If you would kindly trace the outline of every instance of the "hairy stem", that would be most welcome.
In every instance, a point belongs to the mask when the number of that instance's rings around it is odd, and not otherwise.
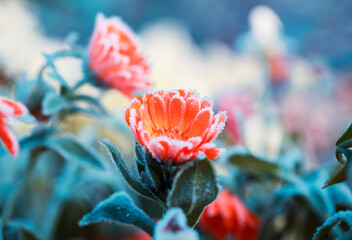
[[[52,239],[55,232],[62,208],[64,200],[68,198],[66,197],[71,193],[72,187],[76,179],[77,172],[79,171],[79,166],[71,163],[69,164],[66,163],[64,167],[56,185],[47,209],[47,214],[45,218],[43,229],[45,229],[44,235],[44,239]]]
[[[33,171],[36,165],[37,160],[41,150],[40,148],[34,148],[31,152],[28,164],[27,165],[22,179],[18,184],[16,188],[13,193],[7,201],[4,207],[4,209],[2,215],[2,220],[1,231],[3,235],[3,239],[5,239],[5,229],[7,225],[7,222],[11,217],[16,206],[16,204],[24,190],[27,183],[32,174]]]

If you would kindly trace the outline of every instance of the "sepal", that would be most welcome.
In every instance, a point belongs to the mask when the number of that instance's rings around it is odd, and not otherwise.
[[[104,139],[100,141],[101,144],[106,147],[106,148],[110,154],[112,160],[120,171],[123,177],[126,182],[131,188],[133,190],[137,193],[147,198],[155,201],[160,204],[163,208],[167,208],[166,207],[163,201],[144,183],[141,180],[134,176],[130,170],[125,163],[118,148],[111,143],[108,139]]]

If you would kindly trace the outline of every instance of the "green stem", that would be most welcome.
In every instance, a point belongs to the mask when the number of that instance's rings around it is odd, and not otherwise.
[[[89,73],[85,76],[84,77],[84,78],[77,82],[76,85],[72,87],[70,91],[72,92],[70,93],[72,93],[87,83],[90,83],[88,82],[92,81],[92,77],[94,77]],[[86,70],[85,72],[87,72]]]
[[[3,212],[2,216],[2,220],[1,231],[3,235],[3,239],[5,239],[5,229],[7,225],[7,221],[10,219],[15,208],[16,204],[25,188],[26,185],[28,181],[31,176],[34,169],[35,168],[38,157],[41,151],[39,148],[34,148],[31,152],[28,164],[27,165],[25,170],[24,175],[21,181],[16,188],[11,196],[6,203]]]
[[[45,220],[43,223],[43,229],[45,229],[44,235],[44,239],[52,239],[56,229],[62,208],[64,200],[65,200],[72,190],[72,185],[76,179],[75,177],[80,168],[75,164],[72,163],[68,164],[66,163],[59,178],[53,193],[47,209],[46,214]]]

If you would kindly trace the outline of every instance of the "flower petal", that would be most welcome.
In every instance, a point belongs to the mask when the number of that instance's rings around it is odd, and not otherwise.
[[[160,96],[156,95],[152,95],[149,102],[149,111],[151,119],[154,125],[155,129],[162,129],[164,126],[164,119],[166,115],[165,112],[165,106],[163,100]]]
[[[11,155],[16,156],[18,153],[19,149],[19,145],[16,137],[10,128],[6,125],[5,121],[1,118],[0,119],[0,138],[4,145]]]
[[[23,116],[26,114],[27,110],[27,108],[22,104],[18,102],[13,101],[3,97],[0,97],[0,116],[5,118],[10,119],[14,117],[18,117]]]
[[[207,158],[209,159],[213,159],[217,158],[220,154],[221,153],[221,149],[213,148],[209,149],[206,149],[204,152]]]
[[[198,113],[200,110],[200,104],[198,99],[196,98],[191,98],[186,101],[186,104],[184,116],[180,130],[183,132],[186,132],[198,114]]]
[[[197,136],[201,136],[202,133],[206,130],[207,130],[210,125],[210,121],[212,116],[213,116],[213,113],[211,109],[205,108],[207,109],[203,109],[199,112],[197,116],[189,128],[187,132],[188,136],[192,137]]]
[[[176,96],[175,96],[170,99],[169,110],[170,129],[178,128],[184,116],[184,112],[186,103],[185,102],[183,98]]]

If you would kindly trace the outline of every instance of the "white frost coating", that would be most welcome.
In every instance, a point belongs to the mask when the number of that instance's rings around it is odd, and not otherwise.
[[[96,17],[96,22],[97,22],[96,26],[99,28],[97,30],[102,32],[104,35],[108,33],[108,28],[105,27],[108,25],[106,24],[115,26],[118,29],[120,29],[127,34],[135,45],[137,46],[139,45],[138,42],[137,38],[134,33],[130,30],[130,27],[120,18],[116,16],[111,17],[107,18],[105,16],[103,13],[99,12]],[[112,36],[114,33],[108,35]],[[112,43],[114,42],[113,40]]]
[[[173,159],[175,162],[180,163],[193,159],[200,156],[204,157],[207,156],[212,159],[217,157],[220,152],[211,141],[215,138],[224,127],[226,119],[226,112],[220,112],[214,115],[210,101],[206,99],[200,100],[199,94],[195,91],[189,91],[175,90],[162,92],[164,91],[150,91],[143,96],[143,100],[135,98],[131,101],[129,105],[124,111],[127,122],[133,133],[140,143],[146,147],[153,157],[162,160],[168,160]],[[215,149],[209,149],[211,145]]]
[[[156,240],[200,240],[196,231],[188,227],[186,217],[181,209],[177,208],[171,208],[163,217],[156,226],[154,235],[153,239]]]

